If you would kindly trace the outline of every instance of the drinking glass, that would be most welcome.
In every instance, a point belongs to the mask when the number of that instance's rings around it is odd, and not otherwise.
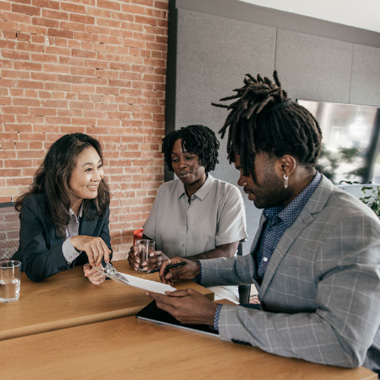
[[[0,302],[7,303],[16,301],[19,299],[20,291],[20,282],[21,262],[16,260],[5,260],[0,262]]]
[[[139,257],[140,261],[139,267],[139,271],[144,272],[147,270],[143,270],[143,262],[147,261],[151,252],[155,251],[155,242],[154,240],[146,239],[141,239],[136,241],[137,251],[137,256]]]

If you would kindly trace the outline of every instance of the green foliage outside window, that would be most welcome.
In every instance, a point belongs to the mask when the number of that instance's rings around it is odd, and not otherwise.
[[[336,177],[336,172],[339,166],[339,164],[343,162],[348,163],[353,163],[356,158],[360,156],[360,151],[356,148],[340,148],[337,152],[333,152],[326,149],[325,145],[322,145],[321,154],[320,152],[319,160],[316,166],[316,169],[323,174],[333,182],[337,184]],[[363,168],[358,168],[348,172],[344,173],[346,179],[338,182],[341,183],[349,183],[347,184],[357,183],[357,181],[352,182],[349,178],[356,177],[363,178],[366,168],[362,167]]]
[[[376,215],[380,218],[380,187],[371,187],[363,186],[361,190],[362,195],[360,199],[360,200],[374,211]]]

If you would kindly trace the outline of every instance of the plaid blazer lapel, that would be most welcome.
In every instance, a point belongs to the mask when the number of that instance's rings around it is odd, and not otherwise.
[[[331,195],[334,185],[323,177],[322,178],[321,182],[310,199],[305,206],[300,215],[289,229],[283,235],[272,255],[265,274],[260,290],[260,299],[263,299],[274,275],[283,258],[289,251],[293,243],[307,226],[312,222],[314,218],[313,215],[322,211]]]

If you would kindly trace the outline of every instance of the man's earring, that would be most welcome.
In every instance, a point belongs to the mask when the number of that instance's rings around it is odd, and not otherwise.
[[[284,188],[287,189],[288,187],[288,181],[289,177],[284,174],[283,176],[284,180]]]

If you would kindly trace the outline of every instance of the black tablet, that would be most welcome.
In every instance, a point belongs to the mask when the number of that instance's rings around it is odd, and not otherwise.
[[[158,308],[155,301],[153,301],[136,314],[137,318],[161,324],[173,326],[193,331],[196,331],[210,335],[217,336],[219,332],[211,326],[199,324],[182,324],[170,314]]]

